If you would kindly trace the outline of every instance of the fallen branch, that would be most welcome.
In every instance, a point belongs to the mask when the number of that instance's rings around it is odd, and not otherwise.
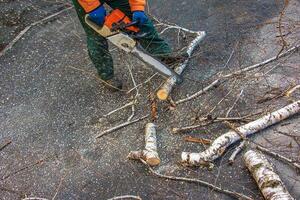
[[[200,118],[198,121],[203,123],[199,124],[190,126],[174,128],[173,127],[172,132],[176,134],[176,133],[180,133],[182,132],[194,130],[200,128],[204,126],[206,126],[215,122],[230,121],[242,121],[246,119],[249,115],[248,116],[242,117],[218,117],[211,119],[208,118],[210,117]]]
[[[203,39],[205,37],[206,33],[204,32],[199,32],[198,31],[197,36],[190,44],[187,49],[188,58],[181,64],[177,67],[175,68],[175,72],[180,75],[181,74],[182,74],[184,70],[187,66],[191,58],[192,54],[195,49]],[[157,97],[161,100],[166,100],[168,97],[173,88],[176,84],[176,79],[175,77],[171,77],[166,80],[166,81],[160,88],[157,93]]]
[[[157,145],[156,132],[156,128],[155,124],[151,123],[149,123],[146,125],[145,132],[145,149],[140,151],[131,151],[127,157],[127,158],[137,160],[143,159],[144,160],[151,166],[155,166],[160,164],[160,160],[159,156],[157,152]]]
[[[243,194],[237,192],[224,189],[215,185],[199,179],[188,178],[184,177],[180,177],[172,176],[161,174],[152,169],[144,160],[140,159],[141,162],[148,168],[151,173],[161,178],[178,181],[188,182],[193,183],[199,184],[213,189],[214,190],[231,196],[237,199],[253,200],[254,199]]]
[[[296,90],[300,88],[300,85],[297,85],[287,91],[285,94],[285,96],[290,97],[292,93]]]
[[[246,67],[242,69],[226,75],[222,76],[224,78],[229,78],[233,76],[241,74],[241,73],[249,71],[265,65],[270,63],[274,61],[279,59],[280,58],[284,57],[297,50],[300,46],[300,45],[297,45],[293,47],[282,53],[277,56],[274,56],[262,62]]]
[[[123,109],[133,105],[134,103],[135,105],[135,101],[132,101],[116,109],[111,111],[108,113],[104,115],[103,116],[103,117],[107,117],[116,112]]]
[[[236,128],[233,124],[228,121],[224,121],[223,123],[229,128],[236,132],[241,138],[241,139],[246,140],[247,139],[244,135],[244,133],[240,132],[240,130]]]
[[[233,164],[236,157],[244,148],[246,143],[245,139],[244,141],[241,142],[239,146],[235,149],[229,159],[229,164],[233,165],[231,164]]]
[[[128,70],[130,74],[130,76],[132,80],[132,82],[135,88],[136,92],[133,102],[134,102],[131,106],[131,111],[132,111],[130,116],[128,117],[127,121],[131,121],[135,114],[135,105],[138,101],[138,97],[140,96],[138,87],[137,86],[134,76],[132,72],[132,64],[131,59],[128,63],[127,68],[128,66]]]
[[[181,31],[187,32],[192,34],[196,34],[200,33],[198,31],[194,31],[180,26],[174,23],[168,22],[164,20],[164,22],[153,15],[149,14],[151,13],[149,11],[148,14],[152,19],[153,20],[159,24],[155,24],[155,26],[166,26],[166,28],[159,33],[162,34],[167,30],[170,29],[177,29]]]
[[[22,199],[23,200],[47,200],[49,199],[37,197],[27,197]]]
[[[220,157],[225,151],[229,146],[240,140],[241,140],[241,136],[235,131],[230,131],[215,139],[210,147],[204,151],[200,153],[196,153],[182,152],[181,157],[183,162],[189,165],[193,166],[206,165],[211,162]],[[300,100],[293,103],[272,113],[266,115],[254,121],[237,128],[238,131],[246,137],[251,135],[283,120],[295,114],[300,112]]]
[[[74,7],[69,7],[46,17],[38,21],[34,22],[28,26],[23,29],[7,46],[0,52],[0,57],[4,55],[7,51],[11,49],[16,42],[29,30],[34,26],[45,22],[46,21],[55,17],[73,8]]]
[[[266,200],[294,200],[294,198],[290,195],[285,186],[278,175],[274,172],[274,170],[272,166],[266,158],[261,154],[255,151],[251,150],[248,150],[244,155],[244,161],[251,174],[255,180],[261,192]]]
[[[50,156],[47,157],[36,161],[32,164],[25,166],[15,171],[10,173],[10,174],[3,176],[1,180],[5,180],[12,176],[17,174],[25,170],[27,170],[36,166],[40,164],[42,164],[48,159],[52,157],[54,155]]]
[[[157,72],[155,73],[143,82],[135,86],[127,91],[126,94],[128,94],[132,92],[133,90],[137,90],[135,89],[143,86],[143,85],[149,82],[157,75],[159,74]]]
[[[300,170],[300,164],[295,161],[291,159],[281,155],[265,148],[261,146],[257,146],[256,148],[261,151],[268,154],[280,159],[292,165],[298,170]]]
[[[9,140],[7,141],[0,147],[0,151],[1,151],[13,142],[10,140]]]
[[[228,117],[230,113],[241,97],[244,91],[244,89],[242,89],[236,99],[233,104],[228,110],[229,111],[227,111],[225,116]]]
[[[226,75],[224,75],[219,78],[203,89],[193,94],[186,98],[179,100],[175,102],[177,105],[196,98],[197,97],[201,95],[215,86],[222,80],[226,81],[225,80],[239,74],[252,70],[270,63],[293,52],[297,50],[300,46],[300,45],[297,45],[278,55],[268,59],[262,62],[246,67],[242,69]]]
[[[199,143],[200,143],[204,145],[210,145],[212,141],[208,139],[202,138],[198,138],[190,136],[186,136],[185,138],[184,136],[184,140],[188,142]]]
[[[108,199],[106,200],[112,200],[127,199],[133,199],[142,200],[142,198],[138,196],[130,195],[121,195],[123,196],[119,196]]]
[[[193,99],[197,97],[206,92],[214,87],[215,87],[219,84],[221,79],[218,79],[216,80],[206,87],[201,90],[197,92],[192,95],[188,96],[187,98],[181,99],[175,102],[176,105],[180,104]]]
[[[112,128],[106,130],[100,133],[99,135],[95,136],[95,139],[97,139],[107,134],[115,131],[127,126],[140,121],[148,117],[150,115],[146,115],[144,116],[131,121],[127,121],[119,125]]]

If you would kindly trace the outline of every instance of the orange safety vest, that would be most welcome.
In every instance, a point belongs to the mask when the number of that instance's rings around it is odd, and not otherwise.
[[[95,9],[101,5],[101,0],[78,0],[79,3],[85,11],[87,13],[88,13]],[[131,6],[131,11],[144,11],[146,2],[146,0],[129,0],[130,8]]]

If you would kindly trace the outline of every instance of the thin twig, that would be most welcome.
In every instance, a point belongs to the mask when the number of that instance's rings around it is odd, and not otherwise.
[[[23,171],[33,167],[37,165],[41,164],[47,160],[47,159],[51,157],[50,155],[49,157],[48,157],[38,160],[32,164],[28,165],[17,170],[3,177],[1,180],[4,180],[12,176],[13,175],[15,175]]]
[[[278,23],[278,28],[282,44],[280,51],[279,50],[278,55],[284,50],[287,45],[287,43],[284,38],[282,31],[282,24],[281,26],[282,20],[283,18],[287,7],[289,3],[289,0],[284,0],[284,5],[281,11],[280,12]]]
[[[207,187],[214,189],[216,191],[229,195],[238,199],[252,200],[254,199],[243,194],[233,191],[228,190],[214,185],[205,181],[198,179],[188,178],[184,177],[180,177],[172,176],[161,174],[152,169],[144,160],[140,159],[141,162],[148,168],[150,172],[159,177],[162,178],[171,180],[188,182],[200,184]]]
[[[198,119],[199,122],[203,122],[204,123],[190,126],[175,128],[172,129],[173,134],[174,133],[178,133],[181,132],[188,131],[200,128],[204,126],[206,126],[210,124],[215,122],[230,121],[241,121],[246,119],[252,115],[246,115],[248,116],[240,117],[218,117],[211,119],[210,119],[207,117]]]
[[[60,189],[63,182],[63,181],[67,175],[66,173],[63,177],[62,176],[57,187],[55,193],[52,198],[52,200],[56,200],[55,199]]]
[[[291,53],[297,50],[300,46],[300,45],[297,45],[293,47],[284,52],[277,56],[272,57],[262,62],[246,67],[240,70],[238,70],[232,73],[222,76],[203,89],[197,92],[186,98],[179,100],[174,103],[178,104],[183,103],[191,100],[201,95],[207,91],[214,87],[222,80],[224,80],[232,77],[239,74],[249,71],[254,69],[265,65],[274,61]]]
[[[184,136],[184,140],[187,142],[199,143],[205,145],[210,145],[212,141],[213,140],[203,138],[199,138],[190,136],[186,136],[185,138]]]
[[[228,117],[230,113],[239,100],[242,95],[244,90],[242,89],[239,94],[232,106],[227,110],[229,111],[227,111],[225,116]]]
[[[0,52],[0,57],[4,55],[7,51],[11,49],[15,43],[17,43],[24,34],[34,26],[45,22],[46,21],[59,15],[73,8],[74,7],[69,7],[50,15],[38,21],[32,23],[28,26],[23,29],[7,46]]]
[[[126,90],[120,89],[110,84],[106,81],[102,79],[97,75],[95,75],[95,74],[82,69],[77,68],[72,66],[66,66],[64,67],[70,68],[75,70],[80,71],[86,74],[95,78],[97,78],[95,79],[106,85],[109,87],[110,87],[118,91],[122,92],[126,92]]]
[[[238,147],[237,146],[231,155],[229,159],[229,164],[233,165],[231,164],[233,164],[236,157],[240,152],[244,149],[246,142],[247,141],[243,140]]]
[[[221,79],[218,79],[216,80],[206,87],[190,96],[186,98],[179,100],[174,103],[177,105],[193,99],[197,97],[206,92],[214,87],[218,84],[219,84],[220,80]]]
[[[115,131],[127,126],[140,121],[148,117],[149,115],[149,114],[144,116],[140,118],[138,118],[136,119],[131,121],[127,121],[112,128],[106,130],[100,133],[99,135],[95,136],[95,139],[97,139],[107,134]]]
[[[285,96],[290,97],[292,93],[296,90],[300,88],[300,85],[297,85],[287,91],[285,94]]]
[[[133,105],[135,102],[134,100],[130,102],[116,109],[115,109],[104,115],[103,116],[103,117],[107,117],[118,111],[126,108]]]
[[[7,141],[0,147],[0,151],[1,151],[5,148],[10,144],[13,142],[10,140],[8,141]]]
[[[136,89],[134,90],[136,90],[136,94],[134,98],[134,102],[131,106],[132,113],[131,114],[128,118],[127,121],[131,121],[135,114],[135,104],[137,103],[138,99],[139,95],[140,96],[138,87],[137,86],[134,76],[132,72],[132,63],[130,60],[127,66],[127,67],[129,71],[130,76],[133,84]]]
[[[300,170],[300,164],[295,161],[291,159],[281,155],[270,150],[261,146],[257,145],[256,148],[261,151],[268,154],[280,159],[292,165],[298,170]]]
[[[131,92],[137,88],[138,88],[145,84],[149,82],[157,75],[159,74],[157,73],[155,73],[143,82],[128,90],[126,93],[127,94],[131,93]]]
[[[263,66],[272,62],[279,59],[280,58],[286,56],[295,51],[300,47],[300,45],[297,45],[293,47],[282,53],[277,56],[274,56],[262,62],[246,67],[240,70],[238,70],[234,72],[223,76],[223,78],[229,78],[236,75],[241,74],[241,73],[249,71],[259,67]]]
[[[119,196],[108,199],[106,200],[112,200],[127,199],[133,199],[142,200],[142,198],[138,196],[130,195],[121,195],[123,196]]]

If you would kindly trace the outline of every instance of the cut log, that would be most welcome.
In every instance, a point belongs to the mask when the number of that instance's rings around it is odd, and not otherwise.
[[[156,125],[152,123],[148,123],[146,126],[145,131],[145,149],[140,151],[131,151],[127,157],[130,159],[138,160],[141,159],[145,160],[150,166],[155,166],[160,164],[160,159],[157,150],[157,146],[156,129]]]
[[[255,180],[261,192],[266,200],[294,200],[294,198],[290,195],[279,176],[276,174],[270,162],[266,159],[264,155],[255,151],[251,150],[248,150],[244,155],[244,161],[251,174]]]
[[[192,54],[195,49],[203,39],[205,37],[206,33],[204,31],[202,32],[198,32],[197,36],[189,45],[186,52],[188,54],[188,58],[181,64],[177,67],[175,68],[175,72],[180,75],[181,74],[182,74],[184,70],[187,66],[191,57]],[[157,92],[157,97],[161,100],[166,100],[172,90],[173,86],[175,86],[176,82],[176,78],[175,77],[171,77],[166,80],[166,81]]]
[[[238,128],[239,133],[237,133],[233,130],[226,133],[215,139],[210,147],[204,151],[200,153],[182,152],[181,157],[183,162],[189,165],[193,166],[206,165],[211,162],[220,157],[225,151],[228,147],[241,139],[240,133],[247,137],[253,134],[285,119],[295,114],[300,112],[300,100],[299,100],[291,104],[272,113],[266,115],[254,121],[244,125]]]

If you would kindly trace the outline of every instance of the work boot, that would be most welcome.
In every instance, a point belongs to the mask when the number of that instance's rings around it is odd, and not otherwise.
[[[116,92],[122,90],[122,88],[123,84],[122,84],[121,80],[117,79],[119,78],[114,77],[108,80],[103,80],[105,81],[104,86],[109,90],[112,92]]]
[[[158,56],[158,59],[160,59],[160,61],[169,66],[173,66],[172,65],[184,62],[188,57],[188,54],[186,52],[174,53],[173,51],[173,53],[163,56]]]

